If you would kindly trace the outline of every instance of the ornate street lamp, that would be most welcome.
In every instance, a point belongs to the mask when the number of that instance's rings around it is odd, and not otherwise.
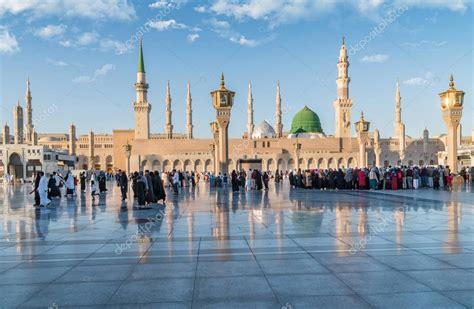
[[[130,173],[130,160],[132,148],[132,144],[131,146],[128,141],[127,139],[127,144],[123,146],[124,153],[127,159],[127,175],[131,174]]]
[[[454,81],[453,76],[451,73],[449,88],[445,91],[439,94],[441,101],[441,106],[442,116],[448,130],[447,141],[447,146],[446,148],[448,156],[448,164],[452,172],[456,173],[458,169],[457,148],[458,144],[457,137],[458,139],[457,133],[462,115],[464,92],[454,88]]]

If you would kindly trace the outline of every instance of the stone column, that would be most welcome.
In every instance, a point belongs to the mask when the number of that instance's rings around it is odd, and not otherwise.
[[[380,134],[378,129],[377,128],[374,132],[374,144],[375,162],[375,166],[380,168],[381,145],[380,147]]]
[[[360,120],[355,123],[355,124],[359,146],[359,168],[363,168],[367,167],[367,163],[366,144],[369,137],[368,133],[369,129],[370,123],[364,119],[364,116],[362,112]]]
[[[219,139],[218,137],[219,142],[218,146],[219,150],[219,172],[223,173],[227,173],[228,169],[229,150],[228,149],[228,129],[229,121],[224,119],[218,119],[219,129]]]

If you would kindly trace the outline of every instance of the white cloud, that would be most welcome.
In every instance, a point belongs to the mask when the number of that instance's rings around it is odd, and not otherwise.
[[[205,13],[207,10],[205,6],[198,6],[194,7],[194,10],[197,12],[201,13]]]
[[[187,29],[188,27],[184,24],[176,22],[176,20],[172,19],[171,20],[153,21],[149,22],[148,25],[153,28],[159,31],[163,31],[173,29]]]
[[[448,43],[445,41],[434,41],[422,40],[418,42],[407,43],[403,43],[402,45],[410,48],[421,48],[419,47],[427,48],[431,47],[432,48],[440,47],[445,45]]]
[[[188,34],[187,38],[188,42],[192,43],[194,42],[200,37],[199,34],[195,33],[190,33],[192,34]]]
[[[115,51],[119,50],[123,52],[129,52],[132,50],[124,48],[127,47],[121,42],[108,38],[103,38],[105,39],[100,39],[99,45],[101,50],[104,51],[115,50]]]
[[[367,55],[361,58],[360,61],[366,63],[382,63],[386,62],[389,58],[389,55],[383,54],[376,54],[372,55]]]
[[[2,0],[0,3],[0,16],[7,14],[17,15],[20,14],[30,14],[32,17],[39,18],[47,16],[74,17],[97,19],[130,20],[136,17],[135,9],[132,4],[127,0],[82,0],[78,1],[52,0],[29,0],[25,1],[11,0]]]
[[[449,1],[443,0],[395,0],[391,1],[379,0],[341,0],[337,1],[319,0],[248,0],[241,1],[229,0],[214,0],[208,9],[198,6],[199,10],[207,10],[216,14],[232,17],[238,20],[247,19],[245,18],[266,22],[272,28],[280,24],[309,18],[315,15],[320,14],[343,7],[352,7],[362,15],[368,18],[375,19],[389,11],[403,6],[420,8],[441,9],[448,9],[454,11],[465,11],[468,6],[468,0],[453,0]]]
[[[248,46],[253,47],[258,45],[259,43],[258,41],[250,39],[247,39],[245,36],[241,35],[239,36],[234,36],[229,38],[230,41],[238,44],[244,46]]]
[[[244,46],[254,47],[264,42],[262,41],[258,41],[254,39],[249,39],[244,36],[231,28],[230,24],[226,21],[218,20],[216,18],[212,18],[204,22],[211,26],[212,31],[216,33],[220,36],[227,39],[231,42]],[[272,39],[271,37],[267,39]]]
[[[34,35],[44,39],[48,39],[54,37],[60,36],[66,32],[67,26],[62,24],[58,25],[53,25],[51,24],[44,27],[38,29],[34,31]]]
[[[59,41],[59,44],[64,47],[72,47],[73,45],[73,43],[69,40],[63,40]]]
[[[438,80],[438,78],[434,76],[434,74],[428,71],[423,77],[414,77],[404,81],[403,83],[407,85],[414,86],[434,86]]]
[[[170,9],[179,8],[179,7],[187,2],[187,0],[157,0],[157,1],[149,5],[149,8],[154,9]]]
[[[60,60],[56,60],[48,58],[47,57],[46,61],[51,64],[55,66],[62,67],[68,66],[68,63],[65,62]]]
[[[81,46],[85,46],[90,45],[97,42],[98,41],[99,35],[95,32],[86,32],[82,34],[77,38],[77,44]]]
[[[361,12],[372,11],[377,9],[382,5],[384,1],[382,0],[359,0],[358,3],[358,8]]]
[[[93,75],[91,76],[87,76],[85,75],[77,77],[73,79],[73,82],[78,83],[88,83],[96,81],[98,78],[107,75],[107,73],[113,70],[115,70],[115,65],[111,64],[104,64],[103,66],[98,69],[95,70]]]
[[[20,49],[18,43],[14,34],[10,33],[8,29],[2,26],[0,26],[0,54],[13,54],[20,51]]]

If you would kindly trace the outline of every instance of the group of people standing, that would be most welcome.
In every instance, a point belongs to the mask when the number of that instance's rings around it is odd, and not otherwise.
[[[332,189],[340,190],[347,189],[393,190],[406,189],[431,188],[436,190],[443,189],[451,190],[453,175],[448,167],[439,166],[435,167],[426,166],[420,167],[409,167],[407,166],[395,167],[390,166],[386,168],[381,167],[363,168],[331,169],[299,170],[295,172],[290,172],[288,177],[291,187],[295,188]],[[471,176],[472,170],[463,170],[466,172],[460,174],[467,183]]]
[[[52,174],[39,171],[36,175],[33,189],[30,193],[35,195],[35,207],[44,207],[50,205],[52,199],[59,199],[61,196],[61,192],[60,188],[65,187],[66,191],[65,197],[73,197],[75,194],[75,187],[77,184],[77,179],[73,176],[71,172],[67,172],[63,177],[60,173],[54,172]]]
[[[161,200],[164,202],[166,198],[166,193],[164,188],[162,179],[158,171],[154,171],[156,172],[145,170],[147,171],[134,172],[131,178],[132,182],[132,189],[134,194],[134,198],[137,198],[139,207],[141,207],[155,203],[157,203]],[[124,194],[123,187],[127,186],[126,181],[122,175],[121,178],[120,185],[122,189],[122,200],[126,199],[126,193]]]

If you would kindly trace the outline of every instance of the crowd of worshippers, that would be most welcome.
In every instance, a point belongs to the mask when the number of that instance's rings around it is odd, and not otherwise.
[[[389,167],[383,168],[352,168],[302,170],[292,171],[288,174],[289,183],[292,188],[306,188],[326,190],[343,190],[341,189],[352,190],[356,189],[363,190],[391,190],[408,189],[431,188],[438,190],[451,190],[453,175],[448,167],[438,166],[409,167],[405,166],[399,167]],[[459,174],[463,177],[465,183],[472,183],[474,168],[463,168]]]
[[[38,207],[42,207],[49,206],[53,200],[60,199],[62,195],[61,191],[63,187],[65,192],[64,197],[73,198],[77,196],[76,189],[80,182],[80,192],[85,194],[87,182],[90,181],[90,185],[92,198],[94,200],[96,195],[98,195],[107,191],[106,182],[111,176],[102,171],[98,172],[93,172],[88,175],[84,172],[80,173],[78,177],[74,176],[71,171],[56,172],[50,173],[45,173],[39,170],[34,177],[33,186],[33,190],[29,193],[34,195],[35,202],[33,206]]]
[[[247,171],[239,171],[233,170],[229,176],[226,172],[225,174],[219,173],[216,176],[212,173],[204,173],[204,179],[206,183],[209,183],[210,187],[214,187],[218,188],[222,187],[226,190],[230,186],[233,192],[245,191],[260,190],[268,190],[268,184],[271,177],[270,177],[269,173],[255,169],[250,169]]]

